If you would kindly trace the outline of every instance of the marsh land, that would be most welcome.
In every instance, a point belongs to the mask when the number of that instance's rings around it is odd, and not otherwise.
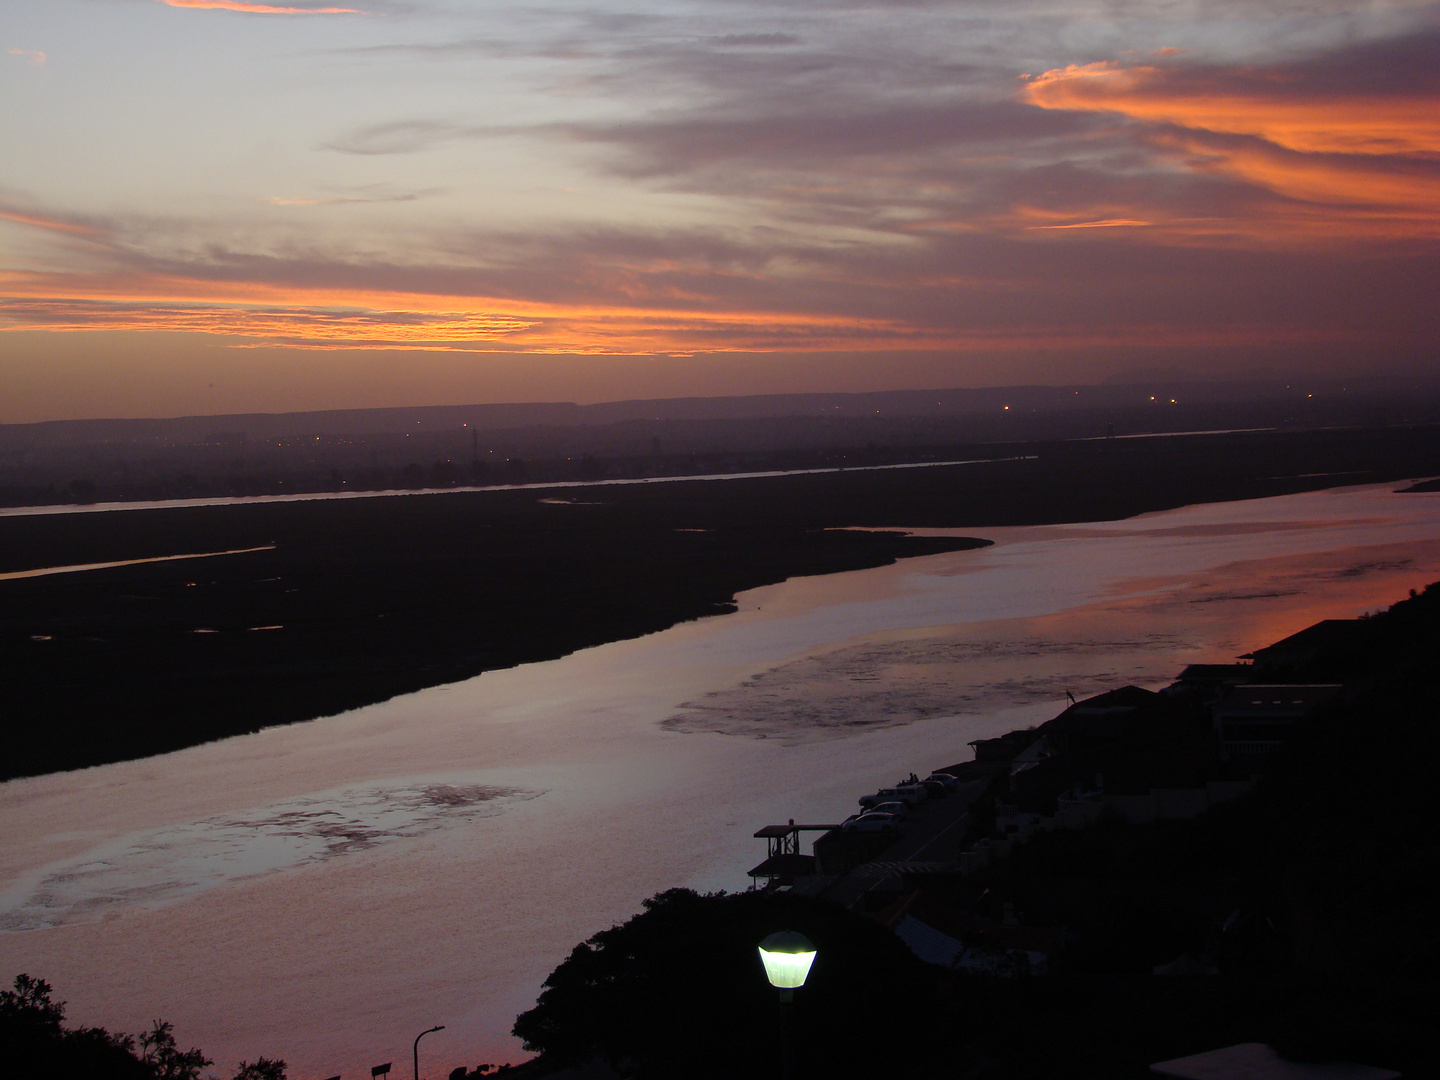
[[[896,529],[929,527],[963,529],[1114,519],[1191,504],[1428,476],[1440,472],[1440,427],[1381,427],[988,445],[969,449],[993,460],[960,465],[721,480],[546,489],[502,488],[344,500],[242,504],[0,518],[0,573],[219,552],[241,553],[0,580],[0,682],[6,698],[4,779],[152,755],[267,726],[311,719],[490,670],[546,659],[731,610],[734,593],[802,575],[837,573],[984,543],[983,538],[909,536]]]

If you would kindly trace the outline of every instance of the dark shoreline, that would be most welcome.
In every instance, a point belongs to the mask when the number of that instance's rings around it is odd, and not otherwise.
[[[985,540],[916,537],[864,528],[964,528],[1115,519],[1197,503],[1280,495],[1346,483],[1393,481],[1440,474],[1440,428],[1379,428],[1285,433],[1232,433],[1175,440],[1109,440],[996,446],[1009,459],[960,466],[547,490],[499,489],[426,495],[0,518],[0,572],[276,545],[273,550],[0,582],[0,681],[7,748],[0,780],[143,757],[269,726],[312,719],[480,673],[662,630],[683,621],[732,610],[735,593],[793,577],[874,567],[909,557],[984,545]]]

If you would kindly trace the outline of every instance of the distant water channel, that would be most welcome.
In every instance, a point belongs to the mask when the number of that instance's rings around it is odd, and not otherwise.
[[[418,496],[472,492],[562,489],[661,484],[691,481],[721,481],[852,472],[889,471],[1004,462],[1034,459],[1035,454],[1011,457],[917,462],[881,465],[831,467],[790,470],[622,478],[588,481],[569,481],[432,488],[411,488],[298,493],[278,495],[214,497],[145,501],[50,504],[32,506],[0,507],[0,517],[18,517],[178,508],[357,499],[403,496]],[[1216,434],[1221,432],[1202,432],[1197,434]]]
[[[0,573],[0,581],[31,578],[58,574],[82,572],[158,562],[178,561],[236,554],[245,554],[258,551],[273,550],[274,545],[264,545],[258,547],[199,553],[153,557],[85,564],[60,565],[20,571]]]
[[[1440,577],[1440,496],[1361,487],[1190,508],[1105,523],[979,531],[995,545],[827,577],[806,577],[741,594],[738,611],[542,663],[487,674],[312,723],[273,729],[156,758],[0,784],[0,979],[25,971],[52,981],[74,1021],[134,1032],[158,1015],[174,1022],[183,1045],[200,1045],[223,1070],[260,1054],[288,1059],[292,1077],[362,1076],[373,1063],[404,1060],[414,1034],[439,1022],[447,1029],[426,1039],[426,1073],[522,1057],[507,1028],[574,943],[634,913],[643,898],[671,885],[739,889],[764,850],[750,834],[770,821],[840,819],[862,793],[899,776],[968,759],[967,741],[1043,721],[1063,708],[1066,690],[1082,696],[1127,683],[1163,686],[1188,662],[1225,661],[1319,620],[1375,610]]]

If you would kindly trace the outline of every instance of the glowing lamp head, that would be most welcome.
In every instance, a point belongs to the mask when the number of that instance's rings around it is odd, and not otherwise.
[[[803,986],[816,954],[815,946],[805,936],[793,931],[781,931],[770,935],[760,943],[759,950],[769,982],[782,991],[782,997],[788,997],[795,988]]]

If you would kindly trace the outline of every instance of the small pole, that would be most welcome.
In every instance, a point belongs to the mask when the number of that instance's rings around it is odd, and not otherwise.
[[[420,1033],[415,1039],[412,1047],[414,1080],[419,1080],[418,1061],[418,1045],[421,1038],[430,1033],[443,1030],[446,1025],[438,1025]]]
[[[792,1012],[793,1008],[793,989],[780,989],[780,996],[782,1059],[782,1074],[783,1080],[793,1080]]]

